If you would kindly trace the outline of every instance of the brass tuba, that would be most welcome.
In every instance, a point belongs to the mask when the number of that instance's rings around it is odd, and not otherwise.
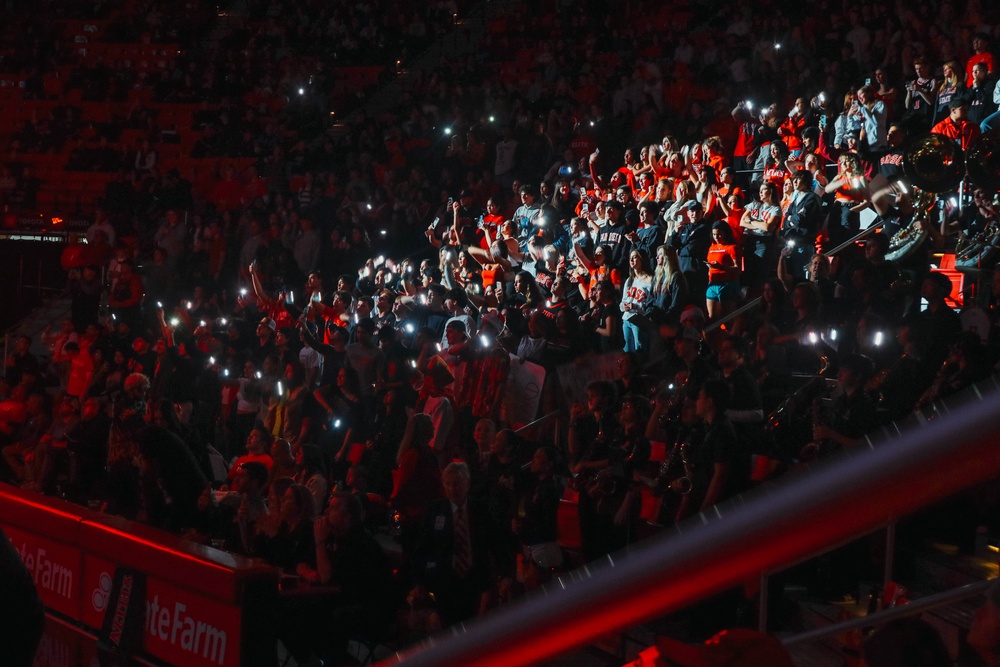
[[[1000,188],[1000,130],[992,130],[980,136],[969,148],[966,161],[969,180],[975,185],[994,193]]]
[[[997,220],[997,211],[1000,206],[996,192],[1000,187],[1000,131],[994,130],[983,135],[970,146],[967,155],[966,163],[969,181],[974,185],[994,195],[992,204],[993,212],[992,216],[993,220],[984,231],[975,236],[956,250],[955,269],[964,273],[976,273],[982,270],[993,268],[1000,256],[1000,220]]]
[[[913,189],[913,218],[912,223],[892,236],[886,259],[892,261],[904,260],[921,245],[927,234],[920,224],[935,205],[938,193],[946,192],[957,186],[964,176],[965,164],[963,152],[956,142],[942,135],[928,134],[913,141],[903,157],[903,169]]]

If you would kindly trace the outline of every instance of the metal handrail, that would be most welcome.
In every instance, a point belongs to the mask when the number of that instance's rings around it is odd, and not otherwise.
[[[676,526],[674,530],[560,577],[526,600],[465,625],[453,627],[449,636],[438,636],[382,664],[507,666],[535,664],[615,631],[682,608],[705,597],[838,546],[963,489],[1000,476],[1000,457],[996,456],[995,415],[1000,413],[1000,385],[995,378],[945,402],[903,424],[894,424],[848,451],[817,464],[812,472],[785,479],[719,505]]]
[[[931,595],[897,606],[881,610],[868,615],[850,619],[781,639],[785,646],[812,642],[855,629],[878,626],[900,617],[911,616],[926,610],[944,606],[983,594],[997,583],[994,579],[969,584]]]
[[[727,323],[736,317],[760,305],[763,301],[762,297],[757,297],[723,317],[709,324],[704,328],[703,332],[707,333]]]
[[[880,221],[871,225],[857,234],[853,237],[830,250],[823,253],[823,256],[828,257],[834,256],[846,248],[851,246],[858,241],[870,235],[884,226],[884,221]]]
[[[559,415],[561,411],[556,410],[551,412],[528,423],[514,431],[515,434],[519,435]]]

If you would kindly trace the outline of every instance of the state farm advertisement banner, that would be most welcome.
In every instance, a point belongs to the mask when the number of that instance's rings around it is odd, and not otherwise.
[[[193,592],[169,585],[147,574],[143,648],[145,652],[172,664],[183,665],[230,666],[237,667],[240,663],[240,630],[241,610],[238,606],[226,605]],[[112,587],[117,564],[99,557],[85,554],[82,579],[83,605],[81,620],[90,627],[101,628],[106,608],[111,601]]]
[[[79,614],[79,598],[82,554],[80,549],[33,534],[5,524],[4,529],[28,570],[32,575],[40,597],[46,606],[70,617],[77,618]]]

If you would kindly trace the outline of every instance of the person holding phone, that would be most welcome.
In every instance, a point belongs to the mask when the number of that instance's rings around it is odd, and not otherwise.
[[[856,134],[860,132],[861,126],[861,118],[859,118],[859,107],[856,93],[852,91],[845,94],[842,110],[835,121],[834,126],[834,135],[833,146],[838,152],[847,148],[847,136],[852,133]]]
[[[624,351],[643,353],[648,350],[649,340],[648,320],[646,318],[646,313],[649,306],[651,286],[653,275],[649,265],[648,253],[639,249],[633,249],[629,255],[629,276],[624,285],[621,306],[625,342]]]
[[[904,120],[911,121],[917,124],[925,123],[924,127],[931,127],[934,116],[937,83],[933,76],[933,70],[929,63],[922,57],[918,57],[913,62],[916,78],[906,82],[906,94],[904,104],[907,111],[904,115]]]
[[[885,104],[878,97],[875,90],[869,83],[857,90],[857,116],[861,124],[860,137],[860,146],[862,155],[866,161],[877,166],[881,157],[887,151],[887,141],[886,120],[887,114]]]
[[[715,320],[731,311],[738,301],[740,294],[739,278],[741,273],[740,264],[740,253],[731,228],[726,221],[716,221],[712,227],[712,244],[709,248],[706,261],[708,281],[708,287],[706,291],[706,310],[710,319]]]

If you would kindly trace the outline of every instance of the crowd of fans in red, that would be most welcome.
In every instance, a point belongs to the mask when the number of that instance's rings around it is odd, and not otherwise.
[[[988,376],[997,362],[1000,280],[986,259],[959,294],[946,274],[930,270],[942,251],[997,234],[996,184],[970,184],[971,200],[929,219],[916,215],[901,167],[906,148],[932,130],[968,148],[996,119],[998,93],[988,10],[974,1],[897,7],[868,3],[846,9],[741,2],[659,9],[639,4],[603,14],[600,1],[547,13],[529,6],[493,17],[473,56],[453,66],[409,73],[393,110],[328,128],[325,80],[333,58],[375,63],[402,40],[411,51],[454,22],[454,7],[439,2],[421,19],[371,3],[325,9],[317,4],[247,3],[247,16],[212,49],[190,49],[156,80],[127,78],[130,67],[80,66],[73,79],[98,99],[146,86],[156,102],[132,120],[150,131],[136,153],[124,157],[102,141],[74,153],[87,168],[121,171],[88,233],[88,263],[70,272],[73,315],[43,337],[52,355],[44,366],[22,338],[6,361],[2,472],[8,481],[143,521],[273,563],[310,583],[340,585],[336,600],[290,609],[283,639],[298,658],[319,652],[318,623],[380,625],[396,607],[384,557],[366,529],[392,532],[411,603],[432,590],[441,621],[454,624],[568,566],[557,513],[563,496],[578,501],[581,560],[592,560],[780,474],[799,461],[858,444],[868,433]],[[212,183],[193,183],[178,169],[161,170],[156,153],[170,129],[156,126],[156,104],[202,101],[204,126],[191,157],[251,157],[244,172],[231,165]],[[156,19],[114,21],[114,32],[194,46],[223,20],[161,7]],[[519,435],[512,405],[526,399],[507,383],[514,364],[545,376],[537,413],[560,416]],[[560,383],[560,369],[613,353],[619,370],[574,395]],[[24,126],[11,151],[50,150],[56,117]],[[912,226],[927,238],[903,258],[886,260],[893,234]],[[857,234],[869,208],[885,228],[835,254],[823,254]],[[961,297],[990,333],[966,327],[953,307]],[[41,78],[57,53],[21,65]],[[29,30],[19,37],[40,48],[45,37]],[[759,306],[726,317],[759,296]],[[71,121],[58,129],[75,141]]]

